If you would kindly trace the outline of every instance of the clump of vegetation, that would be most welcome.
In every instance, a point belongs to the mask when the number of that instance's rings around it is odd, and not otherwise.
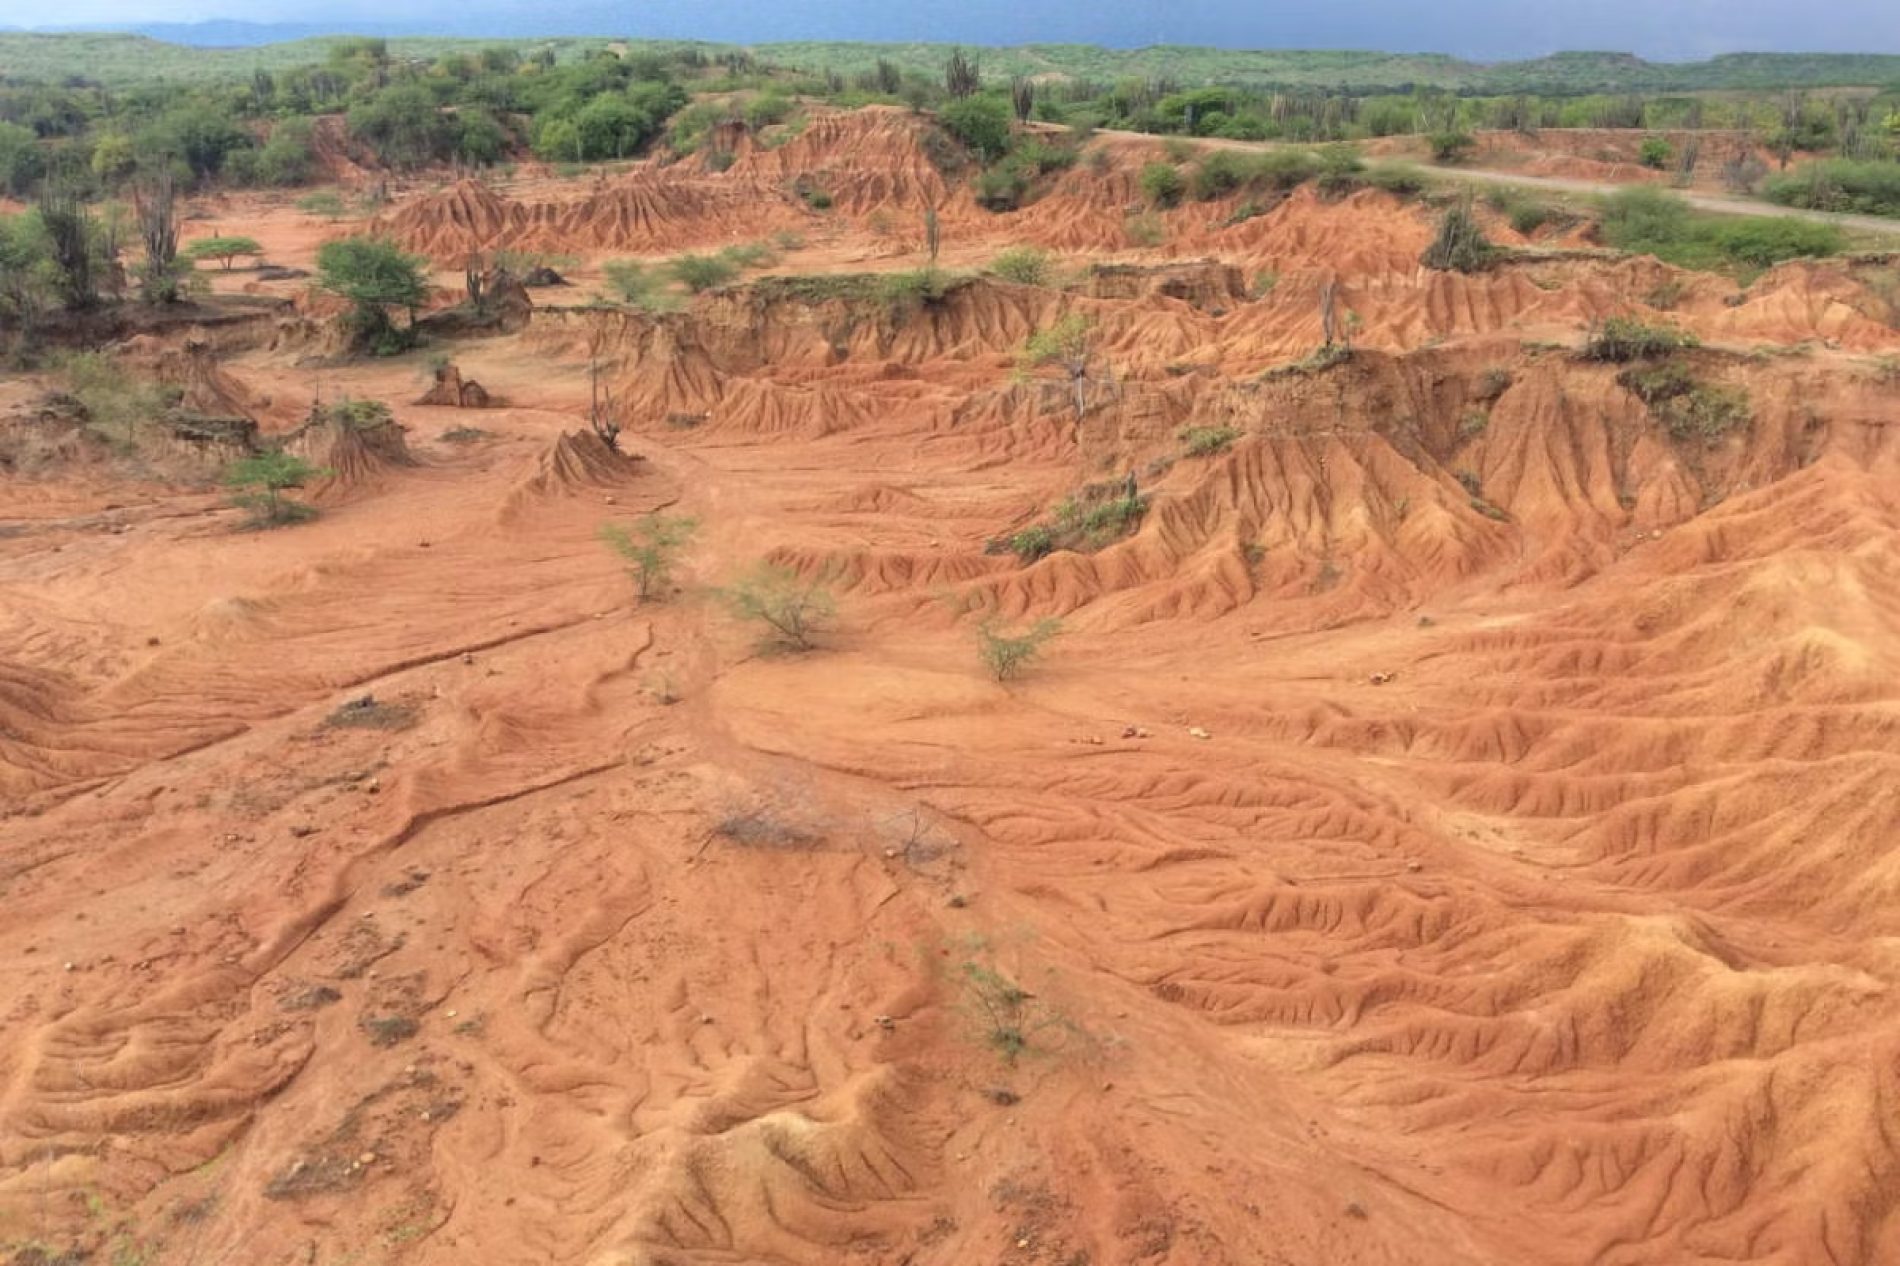
[[[643,602],[653,598],[669,587],[680,556],[690,542],[697,527],[697,521],[687,516],[668,516],[656,512],[644,516],[635,522],[630,532],[626,526],[616,523],[603,524],[599,531],[600,538],[627,566],[635,582],[638,599]]]
[[[728,284],[737,277],[740,267],[732,260],[721,255],[707,255],[687,253],[670,260],[665,267],[674,279],[695,294]]]
[[[1665,170],[1670,164],[1673,157],[1673,149],[1665,138],[1652,136],[1644,139],[1639,148],[1638,162],[1643,166],[1658,171]]]
[[[317,285],[349,301],[354,306],[347,319],[355,343],[379,355],[393,355],[413,345],[415,312],[427,299],[427,260],[406,253],[387,240],[360,236],[327,242],[319,249]],[[398,331],[389,318],[389,308],[400,307],[409,311],[409,328]]]
[[[1009,248],[997,255],[991,262],[990,271],[999,278],[1024,285],[1041,286],[1048,284],[1053,269],[1052,260],[1048,252],[1035,247],[1020,246]]]
[[[1040,655],[1046,643],[1060,632],[1060,622],[1052,618],[1041,620],[1028,629],[1012,633],[1004,630],[992,621],[986,621],[978,627],[978,649],[980,658],[994,679],[1000,682],[1015,679]]]
[[[1167,234],[1164,220],[1151,212],[1130,215],[1124,222],[1124,231],[1129,243],[1134,246],[1149,248],[1158,247],[1166,240]]]
[[[1475,138],[1466,131],[1448,129],[1431,133],[1426,138],[1428,148],[1434,161],[1443,164],[1455,163],[1462,160],[1476,145]]]
[[[380,401],[345,396],[313,411],[314,415],[335,425],[361,431],[373,431],[393,423],[393,415],[388,405]]]
[[[764,563],[731,584],[721,595],[734,617],[762,626],[767,644],[778,649],[800,652],[814,649],[816,636],[836,617],[836,603],[830,589],[822,578],[807,579],[788,569]]]
[[[162,415],[177,399],[176,391],[135,376],[118,357],[100,351],[65,354],[55,366],[68,394],[80,404],[89,431],[121,451],[128,451],[135,445],[141,425]]]
[[[1840,158],[1811,163],[1769,179],[1763,191],[1767,199],[1781,204],[1819,210],[1900,217],[1900,162],[1870,160],[1862,161]]]
[[[207,259],[219,260],[223,271],[230,271],[237,257],[257,258],[263,255],[263,248],[255,239],[245,236],[231,235],[198,239],[186,245],[181,252],[184,258],[195,262]]]
[[[1654,416],[1676,440],[1700,439],[1711,444],[1732,431],[1746,427],[1752,420],[1752,405],[1744,388],[1702,383],[1682,364],[1672,361],[1656,365],[1633,367],[1618,375],[1618,382],[1644,402]]]
[[[1227,450],[1239,437],[1240,433],[1237,429],[1225,426],[1215,427],[1202,426],[1184,429],[1180,434],[1184,447],[1184,453],[1190,457],[1201,458],[1214,456]]]
[[[1366,167],[1359,177],[1360,181],[1370,187],[1382,190],[1402,198],[1411,198],[1423,193],[1428,186],[1428,176],[1415,167],[1400,163],[1376,163]]]
[[[1421,263],[1429,269],[1473,273],[1488,269],[1496,260],[1499,250],[1486,238],[1468,197],[1446,209],[1441,217],[1436,236],[1421,257]]]
[[[348,213],[346,205],[340,193],[334,190],[319,190],[299,197],[294,204],[297,209],[307,214],[320,216],[332,221],[340,219]]]
[[[1681,196],[1650,187],[1630,187],[1606,198],[1598,231],[1605,243],[1619,250],[1650,255],[1679,267],[1704,270],[1731,269],[1748,275],[1790,259],[1834,255],[1845,249],[1846,239],[1836,226],[1789,218],[1698,215]]]
[[[1167,162],[1152,162],[1145,165],[1140,172],[1139,181],[1142,192],[1151,205],[1164,209],[1173,207],[1178,203],[1185,189],[1185,183],[1177,167]]]
[[[1088,409],[1087,391],[1089,371],[1097,340],[1097,332],[1093,322],[1082,313],[1070,313],[1031,335],[1018,354],[1018,375],[1025,378],[1038,368],[1051,365],[1060,368],[1069,380],[1075,414],[1079,422]]]
[[[1038,1035],[1051,1028],[1063,1026],[1062,1019],[1040,1003],[1034,994],[992,966],[971,960],[961,964],[961,973],[967,998],[987,1043],[1012,1065],[1030,1050]]]
[[[1460,439],[1471,439],[1483,433],[1488,427],[1490,419],[1489,414],[1481,409],[1474,409],[1466,412],[1460,421],[1458,432]]]
[[[278,527],[315,518],[318,513],[314,507],[289,499],[283,494],[329,474],[300,457],[279,449],[236,460],[225,472],[224,483],[235,490],[232,503],[251,512],[251,526],[259,528]]]
[[[1632,318],[1618,316],[1592,326],[1580,355],[1585,360],[1614,363],[1623,363],[1666,356],[1676,351],[1696,347],[1699,343],[1693,334],[1671,325],[1649,325]]]
[[[666,279],[656,271],[632,260],[609,260],[601,267],[612,296],[618,301],[647,312],[658,313],[672,310],[680,306],[677,297],[666,288]]]
[[[1056,546],[1056,536],[1053,528],[1045,524],[1035,524],[1014,533],[1005,539],[1005,545],[1008,551],[1014,554],[1024,563],[1032,563],[1052,553]]]
[[[1002,157],[1009,147],[1011,124],[1011,113],[1009,104],[997,97],[969,95],[948,103],[939,111],[938,118],[944,129],[961,142],[981,161],[986,163]]]

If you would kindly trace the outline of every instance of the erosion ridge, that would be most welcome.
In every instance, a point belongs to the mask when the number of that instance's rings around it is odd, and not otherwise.
[[[499,192],[469,182],[401,199],[376,225],[459,275],[467,255],[507,247],[572,253],[583,284],[606,258],[698,249],[797,228],[815,240],[777,269],[660,312],[536,299],[523,324],[454,344],[454,383],[480,379],[489,407],[462,410],[422,359],[323,359],[323,303],[218,333],[151,332],[119,350],[208,413],[236,415],[324,466],[312,523],[246,532],[191,460],[145,470],[101,453],[0,474],[22,509],[0,534],[0,1244],[17,1253],[137,1245],[155,1261],[386,1259],[399,1262],[1228,1263],[1874,1266],[1900,1258],[1889,1131],[1896,1049],[1892,824],[1900,819],[1898,331],[1856,262],[1785,263],[1749,284],[1558,246],[1470,276],[1421,269],[1431,211],[1372,189],[1331,199],[1304,187],[1244,221],[1218,201],[1169,210],[1159,246],[1125,236],[1140,146],[1116,141],[1020,211],[993,216],[944,179],[905,113],[823,114],[781,148]],[[810,655],[764,653],[714,592],[763,559],[832,588],[840,620]],[[1594,324],[1630,313],[1695,333],[1672,386],[1747,404],[1697,415],[1580,349]],[[864,280],[921,264],[922,208],[941,208],[950,271],[1024,241],[1062,252],[1063,286],[970,277],[918,294]],[[656,510],[698,521],[679,592],[643,604],[598,531]],[[974,653],[979,623],[1063,625],[1020,681],[992,681]],[[1127,493],[1142,507],[1084,548],[1018,549],[1016,534]],[[1023,365],[1025,340],[1077,314],[1092,333],[1085,374]],[[338,229],[260,204],[254,231],[292,264]],[[318,397],[386,402],[389,424],[311,420]],[[33,393],[0,383],[0,436],[40,424]],[[1326,296],[1354,316],[1350,348],[1321,349]],[[835,209],[815,214],[795,186],[822,175]]]

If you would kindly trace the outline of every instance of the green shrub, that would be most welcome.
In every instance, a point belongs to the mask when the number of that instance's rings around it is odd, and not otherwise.
[[[1192,193],[1197,200],[1206,201],[1214,200],[1238,189],[1249,179],[1250,171],[1245,156],[1234,150],[1214,150],[1205,155],[1195,167],[1191,180]]]
[[[1661,357],[1676,351],[1699,346],[1695,336],[1674,326],[1645,324],[1632,317],[1610,317],[1592,329],[1580,354],[1584,360],[1618,363]]]
[[[973,187],[973,194],[979,205],[996,212],[1013,210],[1019,207],[1028,190],[1028,181],[1021,171],[1007,164],[1000,164],[987,168],[978,175]]]
[[[1142,168],[1139,179],[1142,192],[1152,205],[1162,208],[1168,208],[1177,204],[1184,190],[1184,181],[1178,169],[1169,163],[1153,161]]]
[[[680,554],[690,542],[697,525],[693,518],[650,513],[637,520],[631,533],[623,524],[603,524],[599,533],[602,540],[628,567],[635,581],[638,599],[645,602],[669,585]]]
[[[1226,451],[1240,437],[1240,431],[1231,427],[1190,427],[1179,433],[1184,446],[1186,456],[1198,458],[1210,457]]]
[[[999,278],[1024,285],[1042,286],[1047,284],[1052,271],[1052,261],[1048,252],[1029,246],[1010,247],[999,254],[991,261],[990,271]]]
[[[1648,187],[1631,187],[1606,198],[1599,231],[1605,241],[1617,249],[1646,254],[1681,267],[1700,269],[1727,267],[1756,270],[1790,259],[1836,254],[1846,248],[1846,238],[1836,226],[1787,218],[1710,216],[1699,215],[1678,195]]]
[[[673,278],[695,294],[730,283],[738,275],[739,267],[734,262],[719,255],[689,254],[677,256],[665,265]]]
[[[1885,161],[1861,161],[1846,159],[1830,159],[1808,164],[1769,179],[1763,192],[1769,200],[1785,205],[1830,211],[1893,216],[1900,216],[1900,163]]]
[[[759,242],[727,246],[719,252],[720,257],[743,269],[769,267],[777,262],[777,256],[770,244]]]
[[[1699,438],[1711,444],[1732,431],[1746,427],[1753,420],[1749,396],[1743,388],[1699,384],[1691,390],[1667,402],[1658,413],[1672,437],[1681,440]]]
[[[1037,524],[1021,530],[1008,537],[1005,543],[1007,549],[1025,563],[1032,563],[1046,556],[1055,549],[1055,535],[1053,529],[1047,525]]]
[[[1660,171],[1668,167],[1673,156],[1673,151],[1668,141],[1661,137],[1648,137],[1642,141],[1639,150],[1639,162],[1645,167]]]
[[[327,474],[300,457],[280,450],[274,450],[234,461],[225,471],[224,482],[234,490],[233,503],[250,511],[252,527],[274,527],[315,518],[317,512],[313,507],[289,500],[283,493]]]
[[[994,679],[1001,682],[1016,678],[1039,656],[1045,644],[1060,632],[1060,622],[1054,619],[1043,619],[1029,629],[1015,633],[1005,632],[992,622],[986,620],[978,629],[978,646],[980,658]]]
[[[783,650],[804,651],[814,648],[815,638],[836,615],[835,601],[827,585],[820,579],[806,579],[785,568],[764,563],[738,579],[720,595],[734,617],[762,626],[767,644]]]
[[[1009,103],[998,96],[973,95],[946,103],[939,112],[939,121],[946,130],[960,141],[983,162],[989,162],[1001,157],[1008,150],[1012,115]]]
[[[1429,134],[1426,139],[1433,160],[1440,163],[1451,163],[1459,161],[1476,145],[1475,138],[1465,132],[1453,130],[1444,130]]]
[[[1403,198],[1411,198],[1423,193],[1429,183],[1426,174],[1411,165],[1395,163],[1379,163],[1368,166],[1359,178],[1365,184]]]
[[[610,260],[602,265],[602,270],[613,297],[620,302],[650,312],[668,311],[678,306],[678,299],[666,290],[665,280],[655,271],[636,261],[630,260]]]

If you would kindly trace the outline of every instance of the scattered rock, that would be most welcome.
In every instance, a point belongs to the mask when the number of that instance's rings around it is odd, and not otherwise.
[[[1201,727],[1190,727],[1188,732],[1191,737],[1198,740],[1206,740],[1211,739],[1211,735],[1208,731]]]

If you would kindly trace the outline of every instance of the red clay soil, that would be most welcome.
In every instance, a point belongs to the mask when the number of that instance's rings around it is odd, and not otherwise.
[[[342,1262],[1466,1266],[1878,1266],[1900,1260],[1900,1167],[1885,1114],[1899,1095],[1900,447],[1900,331],[1864,269],[1788,264],[1746,289],[1644,260],[1543,257],[1471,277],[1420,270],[1431,212],[1367,192],[1331,204],[1306,191],[1244,223],[1205,203],[1168,213],[1160,246],[1124,245],[1132,158],[1075,167],[1040,204],[992,218],[918,165],[906,116],[872,111],[714,171],[640,168],[597,191],[453,189],[396,204],[386,225],[441,259],[514,242],[581,255],[674,251],[800,224],[813,240],[778,272],[916,263],[922,202],[942,196],[951,265],[1023,240],[1123,266],[1062,290],[974,280],[929,303],[739,284],[665,315],[542,305],[522,332],[455,343],[456,365],[508,404],[476,413],[424,404],[425,358],[316,364],[289,317],[176,372],[285,435],[320,391],[388,402],[403,433],[302,433],[298,448],[331,468],[314,522],[253,532],[213,486],[108,456],[0,481],[0,1240],[15,1261]],[[1681,361],[1701,384],[1747,392],[1746,422],[1673,431],[1603,366],[1574,357],[1589,321],[1620,312],[1681,322],[1709,344]],[[839,615],[809,654],[766,651],[714,591],[764,559],[831,585]],[[1149,509],[1128,537],[1027,562],[985,546],[1132,472]],[[597,532],[654,510],[698,521],[675,586],[646,603]],[[1014,371],[1023,339],[1071,311],[1097,323],[1080,419],[1065,376]],[[1021,678],[998,684],[977,659],[978,627],[1063,621]],[[295,258],[332,229],[277,211],[254,220],[273,257]],[[1356,319],[1350,358],[1313,363],[1325,286]],[[618,454],[587,430],[591,361],[626,427]],[[831,177],[838,209],[820,217],[786,186],[806,172]],[[42,384],[0,381],[0,415],[30,407]],[[1223,452],[1186,455],[1192,427],[1234,429]]]

